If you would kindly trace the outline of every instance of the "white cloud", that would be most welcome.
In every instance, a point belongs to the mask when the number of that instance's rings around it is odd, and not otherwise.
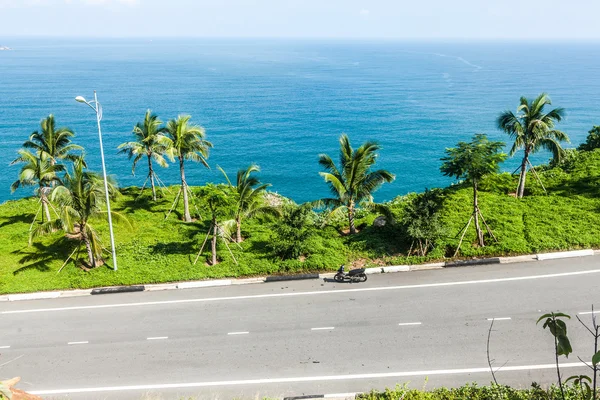
[[[359,13],[362,17],[366,17],[369,16],[370,12],[368,9],[361,9],[359,12]]]

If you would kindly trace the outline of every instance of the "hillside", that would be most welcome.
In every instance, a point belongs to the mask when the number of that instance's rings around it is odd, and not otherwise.
[[[275,219],[250,219],[243,224],[242,233],[246,240],[238,247],[232,243],[229,247],[240,264],[235,263],[222,241],[218,247],[220,264],[209,266],[210,250],[205,248],[197,264],[193,264],[210,224],[206,219],[187,224],[179,220],[180,214],[174,213],[164,220],[178,188],[174,188],[155,204],[145,195],[136,200],[139,192],[137,188],[125,188],[113,208],[127,217],[133,226],[116,225],[116,235],[119,270],[115,273],[106,265],[86,272],[70,261],[58,272],[74,248],[74,243],[58,232],[28,244],[28,231],[39,204],[37,198],[10,201],[0,205],[0,294],[32,291],[215,278],[332,270],[344,263],[359,266],[411,263],[440,259],[453,254],[458,241],[457,234],[469,218],[471,211],[471,188],[461,185],[455,185],[443,190],[443,203],[441,219],[445,234],[426,257],[405,256],[411,244],[401,223],[375,228],[372,224],[378,213],[359,211],[357,225],[362,230],[354,236],[343,235],[345,221],[341,220],[320,229],[323,217],[314,213],[307,228],[310,232],[303,255],[297,259],[283,260],[274,254],[273,244],[278,240],[272,229],[282,222]],[[544,194],[543,189],[531,173],[528,177],[527,196],[521,201],[509,195],[516,186],[516,178],[506,174],[490,176],[481,184],[480,207],[499,241],[482,248],[474,247],[475,232],[469,229],[459,255],[465,257],[516,254],[600,246],[600,149],[590,152],[570,152],[567,160],[558,167],[540,166],[539,173],[548,193]],[[408,197],[399,197],[389,204],[396,216],[400,216]],[[104,240],[108,244],[108,229],[104,221],[94,221]]]

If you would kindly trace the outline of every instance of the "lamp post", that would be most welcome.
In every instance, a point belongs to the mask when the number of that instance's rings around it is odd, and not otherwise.
[[[117,271],[117,262],[112,221],[110,202],[110,198],[108,188],[107,175],[106,171],[101,128],[102,110],[102,106],[98,101],[96,91],[94,91],[94,101],[88,102],[83,96],[78,96],[74,99],[78,102],[86,104],[93,109],[96,114],[97,120],[99,139],[103,174],[107,208],[110,237],[113,261],[113,270]]]

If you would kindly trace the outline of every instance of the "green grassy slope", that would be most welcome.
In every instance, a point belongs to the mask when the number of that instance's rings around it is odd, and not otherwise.
[[[0,294],[8,293],[142,283],[153,283],[197,279],[248,276],[295,272],[332,270],[344,262],[362,265],[412,263],[442,258],[453,253],[458,240],[455,236],[468,219],[471,211],[471,189],[460,184],[445,190],[443,221],[448,234],[428,257],[405,257],[409,245],[400,227],[375,228],[369,225],[376,216],[363,211],[359,216],[358,225],[363,224],[362,232],[352,237],[342,236],[334,226],[318,230],[317,235],[310,239],[311,254],[300,260],[280,261],[270,253],[268,245],[272,240],[271,227],[275,222],[252,220],[243,225],[243,234],[247,239],[241,245],[242,249],[230,245],[240,265],[235,265],[226,248],[220,243],[218,252],[222,262],[215,266],[207,266],[208,248],[204,251],[197,264],[192,265],[208,227],[207,220],[186,224],[179,221],[179,214],[173,214],[165,221],[165,215],[170,207],[174,194],[168,194],[155,205],[146,196],[135,202],[138,189],[126,189],[113,207],[128,217],[134,228],[116,225],[117,250],[119,258],[119,271],[115,273],[105,266],[86,273],[69,262],[59,274],[59,269],[74,247],[73,243],[63,238],[61,233],[35,241],[28,247],[28,230],[38,206],[36,198],[10,201],[0,205]],[[600,150],[573,155],[561,168],[541,168],[540,174],[548,192],[547,196],[531,174],[528,181],[529,195],[521,201],[508,195],[516,186],[516,178],[503,174],[491,177],[482,183],[480,207],[499,241],[483,248],[474,247],[475,233],[470,229],[461,248],[461,256],[491,256],[600,246]],[[108,239],[107,225],[102,221],[94,221],[106,243]],[[396,212],[401,213],[401,206],[396,206]]]

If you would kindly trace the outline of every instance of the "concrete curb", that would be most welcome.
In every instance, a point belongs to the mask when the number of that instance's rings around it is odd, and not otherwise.
[[[458,267],[476,265],[501,264],[500,263],[500,259],[498,258],[487,258],[483,259],[459,260],[445,263],[445,267]]]
[[[309,395],[295,396],[285,397],[281,400],[295,400],[316,399],[321,399],[325,398],[333,400],[354,400],[359,395],[363,393],[333,393],[331,394]]]
[[[578,257],[593,256],[595,255],[595,251],[591,249],[587,249],[585,250],[581,250],[561,252],[549,253],[537,254],[537,260],[541,261],[544,260],[558,259],[567,258]]]
[[[76,297],[82,296],[104,294],[149,291],[176,290],[182,289],[253,284],[294,280],[333,278],[336,272],[319,274],[315,273],[291,275],[278,275],[239,279],[228,279],[193,281],[174,283],[110,287],[90,289],[43,292],[1,295],[0,302],[28,300],[35,300]],[[544,260],[591,256],[595,255],[600,256],[600,250],[587,249],[583,250],[505,257],[464,260],[413,265],[403,265],[366,268],[365,273],[369,275],[374,274],[418,271],[467,266],[532,262]]]
[[[91,290],[91,295],[109,294],[116,293],[140,292],[146,289],[143,285],[137,285],[135,286],[126,286],[112,287],[96,288]]]
[[[308,274],[286,275],[278,275],[268,276],[265,278],[265,282],[274,282],[283,281],[296,280],[319,279],[320,277],[321,276],[317,273],[308,273]]]

